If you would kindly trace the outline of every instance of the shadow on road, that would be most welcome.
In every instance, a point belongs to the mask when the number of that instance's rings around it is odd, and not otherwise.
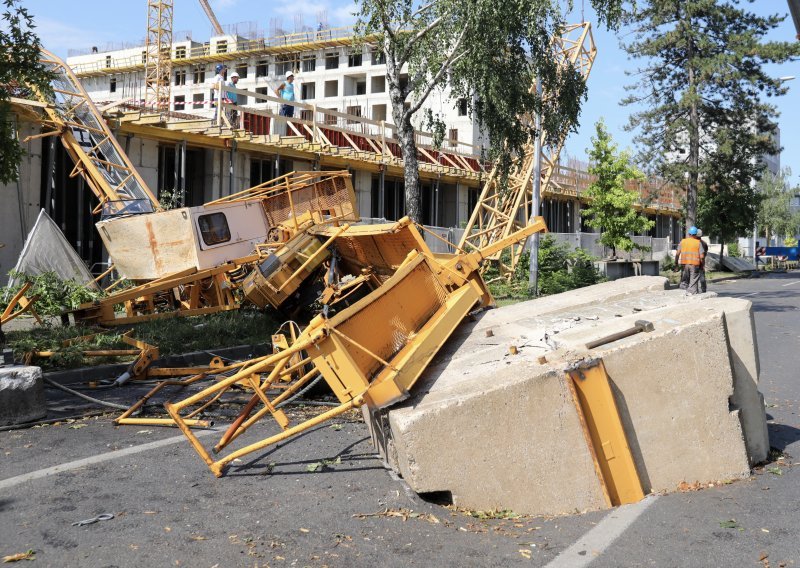
[[[800,440],[800,429],[785,424],[773,423],[768,423],[768,429],[770,446],[784,452],[786,447]]]

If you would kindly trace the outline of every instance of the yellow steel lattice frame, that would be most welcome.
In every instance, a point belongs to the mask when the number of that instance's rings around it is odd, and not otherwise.
[[[510,172],[507,187],[502,186],[496,166],[492,171],[484,187],[458,246],[466,251],[483,249],[490,244],[506,237],[523,227],[530,214],[532,195],[532,178],[534,170],[534,150],[535,142],[532,138],[525,147],[523,159]],[[553,38],[553,54],[560,64],[573,66],[587,80],[597,52],[589,22],[566,26],[560,36]],[[540,132],[542,145],[541,188],[542,195],[555,192],[553,175],[557,169],[558,158],[567,134],[566,130],[556,137],[557,143],[546,146],[545,141],[550,137],[547,132]],[[501,265],[502,272],[512,275],[525,243],[515,243],[511,248],[511,259],[508,265]],[[502,251],[498,251],[490,258],[495,261],[499,260]],[[530,122],[530,116],[521,118]],[[543,97],[554,96],[545,92]]]
[[[51,74],[52,93],[48,96],[34,87],[31,88],[39,100],[46,104],[44,110],[49,120],[44,122],[55,128],[75,165],[70,177],[82,175],[90,188],[100,201],[94,213],[110,207],[112,212],[143,212],[158,209],[158,201],[121,147],[97,108],[71,69],[59,57],[42,49],[40,61]]]
[[[170,91],[172,64],[171,53],[173,33],[173,0],[150,1],[148,3],[148,14],[147,33],[145,47],[145,105],[158,111],[168,111],[170,103]]]

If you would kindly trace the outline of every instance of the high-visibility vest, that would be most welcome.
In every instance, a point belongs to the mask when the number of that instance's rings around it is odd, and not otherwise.
[[[689,237],[682,240],[679,246],[680,248],[680,265],[691,265],[698,266],[701,264],[700,260],[702,251],[701,240],[696,238]]]

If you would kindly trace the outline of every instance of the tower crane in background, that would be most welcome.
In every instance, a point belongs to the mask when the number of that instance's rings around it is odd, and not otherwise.
[[[170,104],[170,95],[172,67],[173,11],[173,0],[148,0],[148,9],[147,30],[145,48],[145,106],[160,111],[168,111]]]
[[[199,0],[200,4],[205,12],[214,30],[217,35],[223,35],[224,31],[213,11],[208,0]]]
[[[533,196],[533,179],[535,168],[535,139],[531,139],[525,146],[523,159],[514,166],[509,174],[507,185],[502,184],[497,167],[493,169],[479,197],[458,247],[469,252],[483,249],[492,243],[505,238],[528,224]],[[589,21],[564,27],[560,35],[553,37],[553,57],[564,67],[573,67],[587,80],[597,53]],[[553,191],[558,184],[554,176],[557,170],[560,152],[568,133],[566,129],[553,137],[542,131],[538,133],[542,149],[541,180],[541,194]],[[509,278],[513,274],[524,248],[524,242],[515,242],[510,248],[510,258],[501,260],[502,250],[495,251],[489,259],[500,264],[500,273]],[[531,123],[534,117],[521,115],[520,120]],[[552,97],[553,93],[544,92],[544,98]],[[549,146],[546,141],[554,138],[556,142]]]

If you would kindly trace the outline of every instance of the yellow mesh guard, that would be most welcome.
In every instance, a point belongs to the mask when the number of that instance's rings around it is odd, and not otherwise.
[[[342,176],[324,178],[301,188],[266,197],[262,201],[264,212],[271,226],[275,226],[292,219],[293,215],[298,217],[304,212],[318,212],[324,216],[341,218],[348,221],[358,220],[358,214],[355,207],[355,197],[350,178]]]

